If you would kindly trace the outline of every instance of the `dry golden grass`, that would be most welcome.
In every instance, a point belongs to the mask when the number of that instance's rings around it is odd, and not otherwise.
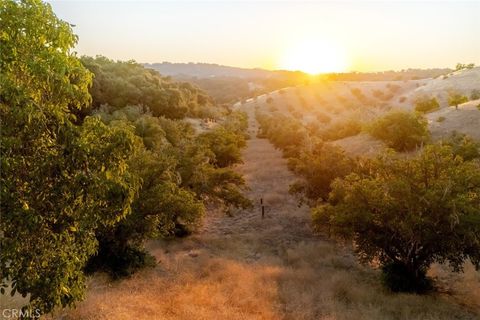
[[[147,247],[159,262],[156,268],[142,271],[127,279],[112,283],[99,274],[90,280],[87,299],[74,310],[59,312],[53,318],[72,319],[295,319],[433,319],[478,319],[480,312],[479,300],[480,274],[468,266],[464,274],[454,275],[441,266],[434,266],[430,274],[440,280],[444,292],[423,296],[408,294],[391,294],[381,287],[378,270],[357,263],[350,250],[320,236],[314,236],[311,231],[308,208],[298,206],[288,192],[288,184],[294,179],[280,153],[265,140],[253,138],[244,154],[245,164],[238,168],[246,177],[251,189],[248,194],[255,200],[263,197],[268,213],[262,220],[258,200],[253,211],[237,213],[230,217],[216,213],[210,214],[200,232],[188,238],[171,241],[151,241]]]

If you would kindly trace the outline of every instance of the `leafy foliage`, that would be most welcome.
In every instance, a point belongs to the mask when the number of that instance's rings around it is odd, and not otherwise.
[[[432,262],[449,262],[455,271],[461,270],[464,260],[469,259],[480,268],[480,172],[478,163],[463,161],[461,157],[456,157],[451,148],[447,146],[433,145],[425,148],[421,154],[412,159],[404,159],[391,155],[386,155],[370,160],[365,160],[358,171],[334,182],[328,204],[319,205],[313,211],[314,224],[318,228],[329,228],[335,235],[351,239],[355,242],[355,250],[361,260],[365,262],[377,260],[383,265],[387,284],[392,290],[421,291],[426,289],[425,272]],[[400,284],[407,278],[413,281],[411,285]]]
[[[201,116],[213,107],[211,99],[198,88],[188,83],[173,82],[168,77],[161,77],[155,70],[147,69],[133,61],[121,62],[115,62],[104,57],[98,55],[96,58],[82,57],[82,63],[95,75],[90,93],[93,99],[92,107],[97,109],[102,105],[107,104],[114,108],[119,109],[131,105],[141,105],[149,108],[153,116],[163,116],[174,119],[180,119],[188,115]]]
[[[455,68],[455,72],[456,71],[467,69],[471,69],[475,67],[475,64],[473,63],[466,64],[458,63],[457,64]]]
[[[300,201],[308,200],[315,202],[320,201],[327,198],[330,191],[330,186],[333,180],[339,177],[343,177],[352,171],[354,165],[353,161],[345,155],[344,151],[339,147],[323,142],[317,129],[306,128],[298,121],[282,115],[269,116],[265,114],[257,113],[257,118],[261,127],[261,134],[268,138],[276,147],[282,149],[286,158],[288,158],[288,168],[297,174],[302,178],[290,186],[290,192],[300,195]]]
[[[344,177],[352,171],[354,164],[352,160],[346,156],[343,150],[339,147],[331,145],[320,140],[313,144],[312,148],[303,148],[298,157],[289,159],[289,168],[303,179],[294,183],[290,188],[291,192],[300,194],[311,200],[316,201],[326,200],[331,190],[330,185],[337,177]]]
[[[256,117],[260,125],[259,136],[268,138],[273,144],[276,147],[283,150],[285,158],[298,155],[300,148],[308,139],[308,135],[307,131],[299,120],[279,114],[274,116],[270,116],[263,113],[257,112]]]
[[[30,306],[49,313],[55,306],[68,306],[83,296],[85,284],[82,268],[87,260],[97,249],[95,232],[98,228],[112,226],[128,214],[139,185],[138,179],[128,171],[128,160],[131,154],[136,154],[140,142],[128,129],[107,127],[96,118],[86,117],[81,126],[76,125],[75,113],[82,110],[91,101],[88,92],[92,77],[71,51],[77,40],[69,24],[56,18],[48,4],[32,0],[19,1],[1,1],[0,52],[0,112],[2,121],[1,140],[1,204],[2,218],[0,226],[1,241],[0,278],[12,283],[12,293],[30,294]]]
[[[443,140],[442,144],[452,147],[452,151],[456,156],[460,156],[466,161],[472,160],[480,157],[480,142],[479,142],[464,134],[456,133],[458,132],[453,132],[451,136]]]
[[[232,113],[218,128],[198,136],[187,122],[156,117],[140,106],[131,106],[116,110],[105,106],[95,113],[112,127],[129,127],[144,142],[144,149],[131,159],[130,168],[142,181],[140,192],[132,205],[132,213],[123,220],[114,228],[103,228],[97,235],[100,245],[99,253],[89,261],[88,271],[94,271],[100,269],[110,272],[115,277],[129,275],[138,268],[150,264],[150,258],[143,250],[143,242],[149,238],[183,236],[192,233],[200,223],[205,211],[204,201],[213,202],[226,207],[233,206],[247,208],[251,202],[242,195],[241,188],[244,184],[243,178],[227,167],[240,161],[240,148],[246,144],[238,142],[245,138],[246,119],[244,114]],[[133,261],[123,258],[131,256]]]
[[[332,141],[341,139],[359,134],[362,130],[362,123],[356,119],[350,118],[351,119],[340,120],[333,123],[324,129],[319,131],[319,136],[323,139],[328,141]]]
[[[415,101],[415,109],[416,111],[426,113],[435,110],[437,110],[440,106],[436,98],[435,97],[429,98],[425,96],[421,96],[423,97],[418,97]]]
[[[467,97],[456,91],[450,91],[448,97],[448,102],[450,106],[455,106],[458,110],[458,105],[464,103],[468,101],[468,97]]]
[[[393,111],[383,117],[373,122],[370,126],[369,131],[372,136],[385,142],[390,147],[398,151],[407,151],[412,150],[428,140],[429,134],[427,126],[427,121],[419,115],[402,111]]]
[[[245,144],[246,115],[235,112],[226,115],[226,110],[213,107],[208,96],[190,84],[173,82],[132,62],[114,62],[103,57],[78,59],[71,51],[77,40],[69,24],[56,18],[49,5],[35,0],[0,2],[0,69],[0,113],[2,121],[1,140],[1,207],[0,238],[2,250],[0,256],[2,288],[11,284],[13,294],[29,295],[30,303],[27,307],[38,308],[43,314],[59,306],[65,307],[82,298],[85,290],[85,271],[104,269],[116,277],[128,275],[137,269],[155,263],[142,246],[147,238],[178,236],[190,233],[200,224],[205,211],[205,203],[213,202],[222,206],[248,207],[251,202],[242,195],[243,178],[228,166],[241,161],[240,150]],[[216,109],[224,120],[212,131],[200,135],[187,122],[173,119],[191,115],[201,116]],[[96,73],[92,89],[92,75],[84,66]]]

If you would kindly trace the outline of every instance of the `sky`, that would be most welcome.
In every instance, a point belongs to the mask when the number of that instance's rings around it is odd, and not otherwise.
[[[407,1],[264,1],[85,1],[58,0],[49,2],[58,17],[76,26],[72,29],[80,37],[76,49],[79,55],[103,55],[116,60],[135,60],[142,63],[164,62],[202,62],[249,68],[282,69],[297,69],[314,72],[345,71],[377,71],[415,68],[454,67],[458,62],[480,64],[480,0],[467,2],[455,1],[425,1],[421,2]]]

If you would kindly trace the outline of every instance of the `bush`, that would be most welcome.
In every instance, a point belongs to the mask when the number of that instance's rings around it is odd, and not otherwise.
[[[426,113],[435,110],[439,109],[440,106],[437,99],[434,97],[430,98],[423,96],[424,97],[420,97],[415,100],[415,110],[419,112]]]
[[[480,89],[474,89],[476,90],[472,90],[470,98],[470,100],[475,100],[480,99]]]
[[[442,122],[446,120],[446,118],[442,116],[438,117],[436,121],[438,122]]]
[[[406,101],[406,97],[403,96],[399,98],[399,102],[402,103]]]
[[[464,134],[460,134],[454,131],[449,138],[442,140],[441,144],[446,145],[451,147],[454,154],[461,157],[465,160],[471,160],[476,158],[480,158],[480,143],[468,136]]]
[[[429,134],[427,127],[427,121],[422,117],[413,113],[402,111],[394,111],[373,122],[368,129],[371,135],[376,138],[385,142],[390,147],[398,151],[407,151],[412,150],[428,140]]]
[[[368,100],[367,98],[359,88],[352,88],[351,91],[352,95],[354,95],[358,100],[364,104],[365,104],[369,101]]]
[[[319,133],[320,137],[325,140],[332,141],[342,139],[347,137],[356,135],[360,133],[362,129],[362,123],[355,119],[345,119],[347,120],[342,120],[334,122],[330,126],[323,130]]]
[[[315,112],[315,116],[318,122],[326,124],[330,122],[331,121],[331,117],[324,113],[320,111],[316,111],[318,112]]]
[[[385,154],[373,159],[367,159],[362,161],[355,172],[342,179],[334,180],[328,203],[317,206],[312,212],[314,227],[319,230],[328,230],[334,235],[354,241],[356,254],[363,263],[378,261],[383,267],[385,283],[393,290],[422,292],[429,287],[424,274],[433,262],[441,263],[448,262],[454,271],[461,271],[464,263],[468,259],[480,269],[480,189],[480,168],[478,163],[456,157],[450,146],[430,145],[423,149],[422,153],[412,158],[401,158],[391,153]]]
[[[448,100],[449,106],[455,106],[458,110],[458,105],[464,103],[468,101],[468,98],[460,93],[456,91],[450,91],[449,93]]]
[[[337,178],[344,177],[352,171],[353,165],[353,161],[345,155],[344,151],[339,147],[328,144],[318,140],[310,149],[304,148],[301,152],[298,157],[290,159],[288,164],[290,169],[303,179],[298,181],[290,186],[290,192],[300,194],[310,200],[316,201],[321,200],[326,200],[331,189],[331,183]]]
[[[390,83],[385,86],[390,90],[390,91],[392,94],[396,94],[400,89],[401,87],[399,85],[391,84]]]
[[[279,114],[272,116],[257,112],[256,117],[260,125],[260,129],[258,137],[264,138],[268,138],[272,143],[276,147],[283,150],[285,156],[290,157],[298,154],[302,145],[303,145],[308,136],[307,131],[300,121],[294,118]]]

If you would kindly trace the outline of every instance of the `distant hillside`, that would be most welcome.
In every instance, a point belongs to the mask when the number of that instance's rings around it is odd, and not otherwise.
[[[455,91],[467,96],[470,97],[474,90],[480,90],[480,67],[475,67],[475,68],[463,70],[455,71],[437,78],[426,81],[420,86],[410,93],[408,102],[412,105],[416,97],[424,95],[431,97],[436,97],[440,103],[441,107],[448,107],[448,102],[447,100],[449,91]]]
[[[158,72],[163,76],[170,76],[176,80],[190,82],[205,91],[219,103],[232,103],[282,88],[304,84],[308,76],[302,72],[288,71],[272,71],[260,69],[250,69],[224,66],[215,64],[199,63],[174,63],[165,62],[161,63],[144,64],[145,67],[152,69]]]
[[[251,78],[268,78],[281,76],[283,72],[265,70],[257,68],[253,69],[242,68],[226,66],[216,64],[200,63],[179,63],[161,62],[163,63],[144,64],[145,67],[154,69],[163,75],[175,77],[194,77],[201,78],[224,77]]]
[[[432,69],[406,69],[398,71],[365,72],[332,73],[321,76],[329,80],[340,81],[388,81],[411,80],[415,80],[431,78],[435,78],[440,76],[445,75],[453,71],[452,69],[446,68],[436,68]]]

